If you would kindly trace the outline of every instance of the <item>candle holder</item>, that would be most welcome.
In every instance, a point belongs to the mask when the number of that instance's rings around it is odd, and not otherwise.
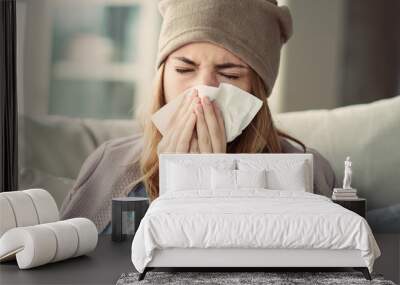
[[[142,197],[122,197],[118,198],[112,198],[112,241],[120,242],[125,240],[128,238],[133,238],[139,226],[140,222],[144,216],[148,208],[149,204],[149,199]]]

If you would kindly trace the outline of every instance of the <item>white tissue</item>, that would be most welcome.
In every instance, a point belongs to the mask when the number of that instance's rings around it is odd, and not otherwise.
[[[165,135],[168,124],[171,117],[177,110],[181,97],[190,95],[194,88],[198,89],[199,97],[207,96],[212,101],[216,100],[218,106],[222,112],[224,120],[227,142],[233,141],[248,125],[262,106],[263,102],[255,96],[233,85],[226,83],[221,83],[218,88],[206,85],[197,85],[186,90],[156,112],[152,115],[152,120],[162,135]]]

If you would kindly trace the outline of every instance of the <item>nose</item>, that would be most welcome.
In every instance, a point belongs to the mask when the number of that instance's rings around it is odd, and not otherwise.
[[[198,84],[208,85],[209,86],[218,87],[220,83],[217,77],[214,72],[207,70],[202,71],[199,76]]]

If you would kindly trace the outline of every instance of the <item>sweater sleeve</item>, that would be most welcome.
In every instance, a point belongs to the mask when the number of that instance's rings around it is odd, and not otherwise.
[[[60,218],[63,219],[70,217],[70,204],[72,200],[77,199],[77,196],[81,195],[85,185],[93,175],[101,161],[104,155],[105,149],[107,142],[104,142],[88,156],[82,165],[74,185],[70,191],[67,194],[62,203],[60,210]]]
[[[142,133],[139,132],[129,136],[114,138],[103,143],[86,159],[81,168],[76,181],[74,185],[63,201],[60,211],[60,218],[64,220],[76,217],[84,217],[92,220],[100,233],[111,220],[112,197],[123,197],[128,195],[129,191],[129,184],[137,179],[140,175],[140,157],[143,146]]]

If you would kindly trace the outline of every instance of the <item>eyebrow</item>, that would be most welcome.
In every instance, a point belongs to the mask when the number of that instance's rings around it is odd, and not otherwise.
[[[226,62],[228,63],[218,64],[217,63],[216,68],[219,69],[236,68],[243,68],[247,69],[247,67],[243,65],[239,64],[232,63],[230,62]],[[192,65],[197,67],[200,65],[198,64],[197,64],[193,61],[185,57],[174,57],[174,59],[177,59],[186,63],[190,65]]]

